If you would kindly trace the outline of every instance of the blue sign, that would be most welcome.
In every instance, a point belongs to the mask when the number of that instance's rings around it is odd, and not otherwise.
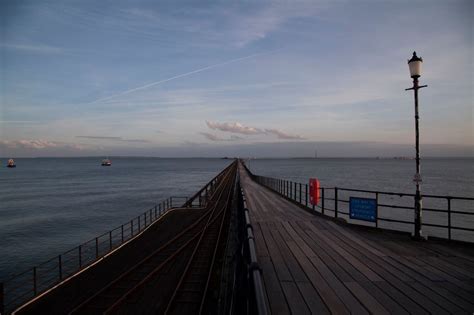
[[[372,222],[376,222],[377,216],[377,203],[376,199],[360,198],[354,197],[350,197],[350,218],[353,219],[368,221]]]

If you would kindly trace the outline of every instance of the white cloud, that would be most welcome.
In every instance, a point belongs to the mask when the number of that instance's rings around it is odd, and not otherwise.
[[[41,139],[32,139],[26,140],[0,140],[0,147],[4,147],[10,149],[29,149],[42,150],[54,148],[65,148],[79,150],[85,149],[83,145],[75,144],[70,144],[59,142],[50,141]]]
[[[261,129],[252,127],[245,126],[238,122],[230,123],[222,123],[206,121],[207,126],[211,129],[216,130],[247,135],[255,135],[264,133]]]
[[[200,134],[207,138],[209,140],[217,142],[224,141],[235,141],[242,140],[244,139],[238,136],[232,135],[228,138],[222,138],[216,135],[209,133],[204,132],[200,132]]]
[[[301,136],[287,133],[286,133],[280,130],[276,129],[265,129],[265,133],[275,135],[279,138],[277,139],[296,140],[303,140],[306,139]]]

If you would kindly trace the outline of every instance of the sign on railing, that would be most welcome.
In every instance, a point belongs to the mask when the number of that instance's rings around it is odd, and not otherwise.
[[[376,222],[377,218],[377,203],[376,199],[362,198],[354,197],[350,197],[349,203],[349,207],[350,219],[354,219],[372,222]]]

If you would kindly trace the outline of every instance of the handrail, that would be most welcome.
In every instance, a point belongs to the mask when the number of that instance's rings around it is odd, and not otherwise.
[[[414,207],[407,206],[407,203],[391,204],[385,200],[379,201],[379,198],[385,196],[394,196],[415,198],[415,194],[405,193],[369,190],[335,187],[320,187],[321,197],[321,205],[309,205],[309,192],[308,185],[293,181],[256,175],[251,173],[244,163],[243,164],[245,169],[253,180],[270,189],[295,203],[312,211],[316,211],[323,215],[329,216],[337,218],[341,215],[351,215],[346,211],[341,211],[338,206],[350,204],[350,200],[341,196],[341,192],[354,192],[375,195],[376,209],[376,215],[374,224],[376,228],[381,228],[378,223],[383,221],[388,222],[413,225],[414,221],[409,221],[393,216],[384,217],[379,215],[379,208],[388,208],[396,210],[414,211]],[[433,207],[426,207],[422,211],[443,214],[443,217],[439,220],[444,219],[448,221],[444,224],[439,221],[431,222],[424,222],[423,226],[435,227],[445,230],[447,235],[435,237],[454,240],[452,233],[454,231],[474,232],[474,226],[463,224],[457,220],[457,222],[453,222],[453,215],[461,215],[468,216],[474,219],[474,212],[464,211],[461,209],[452,209],[452,202],[457,200],[466,201],[474,201],[474,197],[470,197],[443,195],[427,195],[421,197],[425,199],[444,200],[447,206]],[[466,237],[466,235],[458,235],[457,240],[469,242],[474,242],[474,234],[471,234],[471,238]],[[354,224],[358,224],[358,220],[352,219],[349,223]],[[327,207],[328,201],[334,206],[333,208]],[[383,229],[396,229],[394,228],[384,227]],[[332,192],[331,196],[327,195]]]
[[[256,247],[254,237],[252,224],[250,218],[249,209],[248,209],[244,191],[241,187],[239,196],[241,200],[245,218],[245,224],[246,244],[248,248],[249,254],[249,264],[248,268],[249,272],[249,278],[252,279],[253,290],[255,302],[256,314],[260,315],[264,315],[268,314],[268,312],[265,299],[265,295],[263,285],[263,281],[261,273],[261,269],[258,263],[256,251]]]

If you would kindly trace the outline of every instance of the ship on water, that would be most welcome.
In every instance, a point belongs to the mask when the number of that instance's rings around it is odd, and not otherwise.
[[[103,159],[101,163],[102,166],[111,166],[112,164],[110,159],[106,158],[107,159]]]
[[[15,168],[16,166],[16,165],[13,159],[9,159],[7,163],[7,167],[10,168]]]

